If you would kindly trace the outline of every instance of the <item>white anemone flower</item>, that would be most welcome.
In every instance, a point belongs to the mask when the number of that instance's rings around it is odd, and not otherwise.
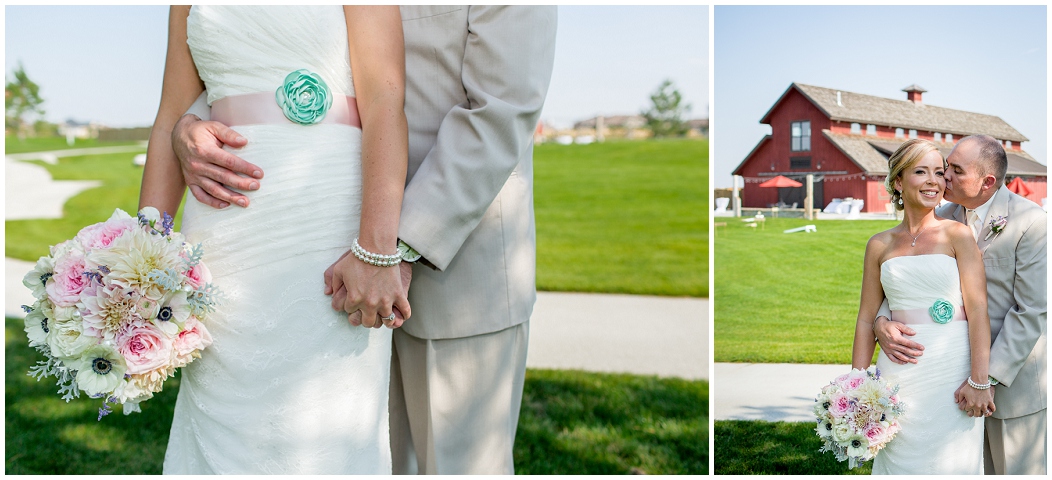
[[[46,315],[39,300],[31,312],[27,314],[24,320],[24,329],[29,339],[29,346],[34,348],[46,344],[48,335],[54,326],[54,321]]]
[[[869,444],[868,440],[864,435],[858,434],[854,434],[846,441],[847,455],[853,457],[864,457],[868,454]]]
[[[178,334],[189,317],[191,313],[190,305],[187,299],[187,293],[184,291],[177,291],[170,294],[163,305],[159,309],[153,324],[172,337]]]
[[[41,256],[38,260],[33,269],[24,276],[23,281],[23,285],[32,290],[33,297],[39,299],[47,297],[46,288],[46,283],[51,279],[54,269],[54,259],[49,256]]]
[[[78,370],[76,381],[79,388],[91,396],[109,394],[119,387],[124,380],[124,376],[127,369],[123,357],[114,347],[106,345],[97,345],[87,349],[71,366]]]

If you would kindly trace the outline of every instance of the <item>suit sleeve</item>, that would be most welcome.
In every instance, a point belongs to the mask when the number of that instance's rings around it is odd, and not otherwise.
[[[890,320],[892,316],[891,312],[887,298],[884,298],[877,313],[876,317],[874,317],[874,321],[881,316],[885,317]]]
[[[989,372],[992,377],[1009,387],[1033,350],[1038,341],[1045,337],[1047,317],[1047,255],[1046,248],[1047,234],[1046,230],[1047,218],[1043,211],[1035,215],[1036,219],[1025,231],[1017,245],[1013,294],[1015,305],[1008,311],[1001,329],[991,348]]]
[[[481,219],[532,144],[534,131],[547,93],[553,67],[556,30],[556,6],[471,6],[468,15],[468,33],[461,76],[468,101],[453,108],[442,120],[435,145],[426,156],[405,190],[399,228],[399,237],[413,247],[441,271],[447,267]]]
[[[195,101],[184,114],[192,114],[196,115],[203,120],[210,120],[210,107],[207,102],[207,92],[202,92]]]

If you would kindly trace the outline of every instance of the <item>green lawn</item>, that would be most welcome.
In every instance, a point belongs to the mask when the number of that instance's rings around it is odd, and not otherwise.
[[[717,228],[714,244],[714,357],[716,362],[797,363],[849,364],[860,291],[865,244],[872,235],[895,225],[895,221],[878,221],[816,220],[768,218],[763,229],[746,227],[738,218],[726,218],[727,226]],[[783,230],[806,225],[815,224],[818,232],[785,234]]]
[[[598,374],[572,371],[528,370],[514,453],[517,474],[624,474],[638,471],[650,474],[706,474],[708,470],[708,382],[627,375]],[[39,382],[25,374],[40,356],[27,346],[22,320],[7,319],[5,335],[5,440],[5,470],[10,474],[160,474],[178,390],[178,377],[169,380],[165,389],[143,405],[143,413],[124,416],[118,410],[100,422],[96,420],[99,401],[83,397],[67,404],[58,397],[53,380]]]
[[[841,475],[845,474],[864,475],[870,474],[872,462],[868,462],[859,468],[850,471],[846,462],[837,462],[833,453],[819,453],[822,443],[815,431],[815,425],[810,423],[747,421],[715,421],[714,426],[715,441],[714,445],[715,475],[756,475],[777,474],[808,475]]]
[[[86,148],[104,146],[111,146],[134,145],[141,143],[132,141],[124,142],[100,142],[95,139],[76,139],[72,146],[68,145],[64,137],[40,137],[28,138],[20,140],[15,136],[5,136],[5,153],[9,154],[41,151],[60,150],[75,148]]]
[[[537,230],[537,285],[540,290],[602,292],[708,297],[708,142],[703,140],[662,140],[658,141],[626,141],[584,145],[538,145],[535,150],[535,203]]]

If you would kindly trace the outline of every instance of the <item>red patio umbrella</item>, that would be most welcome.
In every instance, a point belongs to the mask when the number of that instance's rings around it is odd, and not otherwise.
[[[1015,177],[1007,186],[1010,191],[1017,194],[1025,197],[1033,193],[1023,180],[1019,177]]]
[[[777,187],[781,188],[786,187],[799,187],[803,186],[803,184],[781,175],[779,175],[771,179],[760,184],[759,183],[759,187]]]

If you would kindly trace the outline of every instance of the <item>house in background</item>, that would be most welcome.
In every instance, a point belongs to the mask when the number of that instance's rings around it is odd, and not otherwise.
[[[921,138],[935,142],[945,158],[957,141],[968,135],[987,134],[996,138],[1004,145],[1008,159],[1007,181],[1020,177],[1032,193],[1026,197],[1040,204],[1047,195],[1047,167],[1039,163],[1023,150],[1021,145],[1027,138],[998,117],[929,105],[922,103],[923,88],[913,84],[903,89],[907,94],[907,100],[897,100],[808,85],[792,83],[759,122],[771,125],[772,132],[760,141],[732,173],[745,179],[742,201],[744,207],[768,207],[780,202],[803,205],[806,187],[786,188],[758,188],[759,184],[780,174],[803,183],[807,174],[814,174],[814,207],[820,209],[837,198],[863,199],[863,212],[885,212],[890,198],[884,187],[888,158],[906,139]]]

